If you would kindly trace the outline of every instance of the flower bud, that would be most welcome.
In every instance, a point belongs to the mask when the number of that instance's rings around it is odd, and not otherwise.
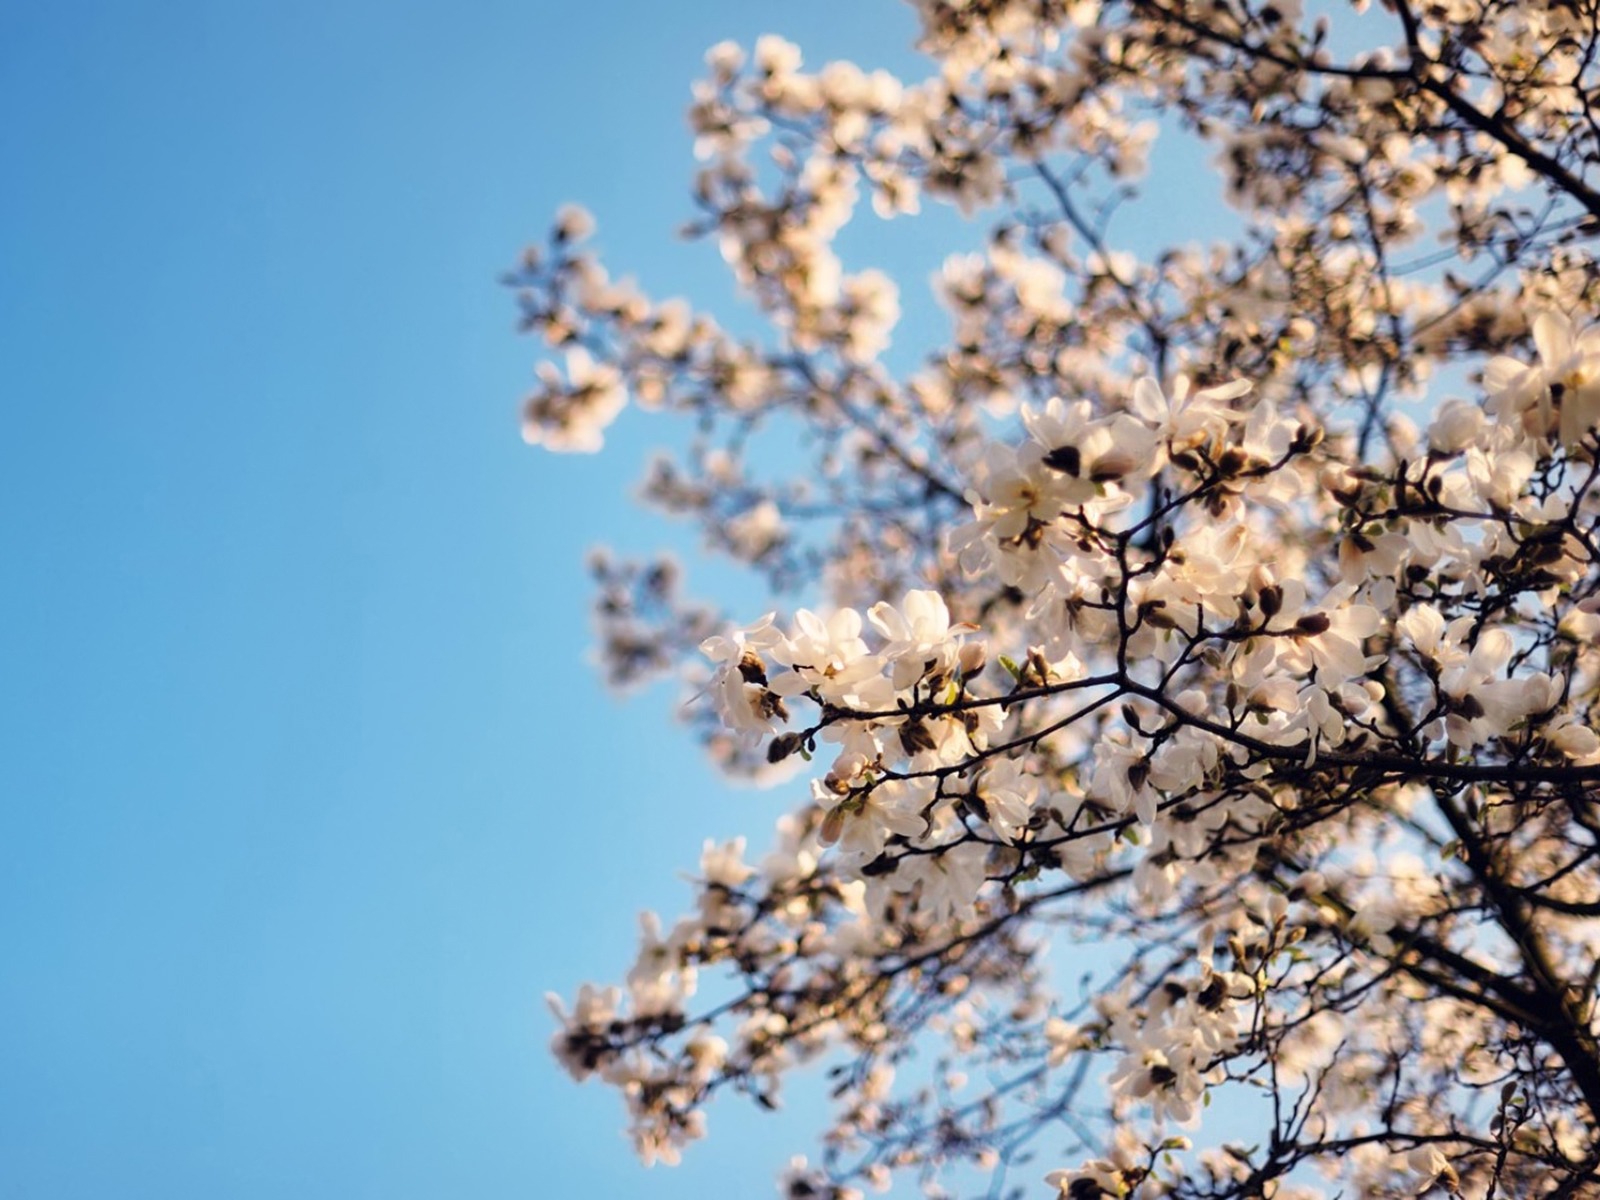
[[[787,733],[774,738],[769,744],[766,755],[768,763],[775,764],[787,758],[799,748],[802,738],[798,733]]]
[[[764,665],[758,655],[753,650],[746,650],[738,663],[738,669],[745,682],[765,686],[768,682]]]
[[[1469,448],[1475,443],[1485,424],[1484,412],[1479,407],[1460,399],[1451,399],[1441,405],[1430,426],[1428,436],[1430,449],[1441,455],[1455,455]]]
[[[843,806],[837,806],[829,811],[824,818],[818,837],[820,843],[824,846],[831,846],[837,843],[842,835],[846,816]]]
[[[958,653],[958,664],[961,675],[965,678],[975,677],[982,672],[986,664],[986,648],[983,643],[971,642],[962,645]]]
[[[1299,634],[1314,636],[1324,633],[1331,627],[1331,619],[1324,613],[1310,613],[1299,618],[1295,625],[1295,632]]]
[[[1076,446],[1067,445],[1053,449],[1042,459],[1046,466],[1075,477],[1079,475],[1081,468],[1081,454]]]

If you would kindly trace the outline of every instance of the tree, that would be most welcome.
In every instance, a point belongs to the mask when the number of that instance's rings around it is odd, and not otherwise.
[[[770,329],[739,337],[682,302],[654,303],[598,266],[585,214],[571,209],[511,276],[525,325],[554,351],[526,408],[526,437],[554,449],[593,449],[626,401],[692,427],[689,449],[652,467],[645,494],[787,597],[821,586],[818,608],[732,623],[686,596],[672,564],[598,561],[600,631],[615,683],[701,666],[694,721],[728,771],[794,779],[798,803],[765,859],[708,843],[691,912],[667,930],[650,920],[624,989],[584,987],[553,1041],[567,1070],[620,1088],[643,1156],[673,1160],[718,1092],[772,1106],[790,1069],[826,1060],[837,1110],[818,1163],[789,1170],[787,1196],[850,1196],[860,1187],[919,1182],[932,1194],[1098,1197],[1600,1196],[1600,433],[1600,280],[1592,253],[1600,221],[1600,14],[1595,1],[1395,0],[1304,11],[1299,0],[916,0],[930,75],[916,84],[835,62],[812,74],[781,39],[713,47],[690,111],[700,154],[692,235],[713,238]],[[880,218],[909,219],[923,201],[954,205],[988,229],[983,251],[950,257],[936,283],[952,328],[909,372],[885,359],[900,293],[882,272],[846,268],[833,246],[865,197]],[[1134,257],[1124,236],[1156,135],[1212,147],[1239,223],[1232,241]],[[1049,946],[1082,948],[1053,977],[1042,958]]]

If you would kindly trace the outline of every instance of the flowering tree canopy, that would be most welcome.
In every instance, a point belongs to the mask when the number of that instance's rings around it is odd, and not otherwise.
[[[586,987],[559,1014],[553,1049],[568,1072],[619,1088],[642,1156],[674,1160],[719,1092],[774,1106],[788,1072],[816,1062],[833,1084],[834,1117],[810,1163],[796,1160],[780,1187],[796,1199],[920,1187],[930,1195],[1113,1197],[1600,1197],[1600,339],[1590,324],[1600,301],[1600,14],[1595,0],[1363,0],[1306,11],[1299,0],[916,0],[927,77],[910,81],[836,62],[811,71],[783,40],[713,47],[690,111],[700,157],[690,235],[712,238],[767,327],[741,336],[681,301],[656,302],[598,265],[588,216],[571,208],[510,276],[524,324],[550,351],[525,410],[525,437],[554,450],[593,450],[625,404],[685,423],[683,450],[651,467],[644,496],[760,577],[785,611],[727,614],[685,596],[672,563],[598,560],[600,636],[613,682],[683,674],[699,734],[729,772],[780,778],[796,799],[764,858],[739,841],[705,848],[689,913],[668,926],[649,916],[623,987]],[[950,319],[934,345],[888,348],[901,314],[896,281],[842,260],[837,237],[852,220],[907,220],[938,204],[960,209],[982,250],[950,256],[933,283]],[[1139,181],[1168,139],[1206,146],[1221,171],[1238,236],[1203,246],[1164,208],[1173,244],[1140,224]]]

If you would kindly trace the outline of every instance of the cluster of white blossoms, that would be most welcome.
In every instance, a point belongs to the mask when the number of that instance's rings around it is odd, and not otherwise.
[[[525,324],[551,351],[524,411],[526,438],[554,450],[594,450],[629,402],[693,428],[684,449],[653,461],[642,495],[762,579],[783,609],[743,625],[684,598],[677,567],[596,560],[598,625],[614,682],[684,671],[699,735],[727,770],[793,789],[769,851],[707,844],[689,912],[670,924],[648,915],[626,979],[558,1004],[554,1053],[570,1073],[617,1087],[643,1158],[674,1161],[720,1092],[774,1108],[797,1067],[825,1068],[836,1110],[819,1148],[780,1176],[784,1197],[1061,1195],[1071,1200],[1305,1200],[1325,1196],[1600,1197],[1600,418],[1599,127],[1588,116],[1600,77],[1593,4],[1390,0],[1347,30],[1289,0],[917,0],[929,76],[915,82],[837,62],[813,69],[782,39],[713,47],[689,114],[700,162],[689,234],[711,239],[771,330],[737,337],[682,300],[655,301],[599,265],[588,215],[571,209],[511,276]],[[878,219],[910,219],[934,201],[992,222],[986,242],[929,266],[950,329],[907,370],[897,281],[839,249],[865,198]],[[1241,231],[1233,241],[1149,248],[1172,214],[1119,245],[1119,212],[1160,150],[1157,130],[1205,141]]]
[[[1510,633],[1402,596],[1398,584],[1420,570],[1465,595],[1493,592],[1495,561],[1529,540],[1528,530],[1569,524],[1577,494],[1560,486],[1541,496],[1526,492],[1537,447],[1524,414],[1550,398],[1518,373],[1502,369],[1508,391],[1490,391],[1488,412],[1447,407],[1428,436],[1434,452],[1389,480],[1365,479],[1340,467],[1314,431],[1237,384],[1194,391],[1138,380],[1126,410],[1097,418],[1085,402],[1024,409],[1025,443],[988,446],[974,469],[971,522],[951,530],[950,551],[965,573],[1015,589],[1034,643],[990,666],[988,645],[931,590],[909,590],[899,603],[794,614],[785,632],[773,615],[703,642],[715,710],[733,733],[766,746],[769,761],[830,746],[828,767],[810,782],[815,828],[806,851],[794,845],[763,868],[769,882],[805,877],[831,851],[837,900],[855,919],[824,936],[873,944],[872,925],[891,930],[896,912],[940,927],[972,919],[983,888],[1024,851],[1080,880],[1125,861],[1141,903],[1158,912],[1184,884],[1225,884],[1260,851],[1254,840],[1295,806],[1287,795],[1239,784],[1396,736],[1374,640],[1383,630],[1432,682],[1432,713],[1407,733],[1426,757],[1506,743],[1520,727],[1557,762],[1600,763],[1600,737],[1562,704],[1563,678],[1532,667]],[[618,1052],[615,1031],[682,1028],[704,946],[748,918],[732,900],[756,873],[739,859],[740,847],[707,850],[701,911],[664,937],[651,917],[626,994],[585,990],[556,1042],[570,1070],[620,1083],[636,1104],[641,1152],[666,1157],[701,1130],[697,1091],[730,1062],[727,1041],[705,1032],[686,1041],[680,1063]],[[1221,1063],[1237,1049],[1267,979],[1241,967],[1287,948],[1249,949],[1235,930],[1233,970],[1212,971],[1213,932],[1197,938],[1201,974],[1139,1003],[1126,992],[1101,995],[1097,1049],[1119,1051],[1105,1083],[1115,1104],[1141,1104],[1156,1123],[1195,1124],[1208,1088],[1229,1079]],[[1327,586],[1311,595],[1299,564],[1285,563],[1259,537],[1262,514],[1287,510],[1321,487],[1352,514],[1409,486],[1419,507],[1372,534],[1355,518]],[[1585,575],[1596,563],[1568,533],[1539,555],[1550,586]],[[1345,938],[1384,939],[1394,923],[1352,897],[1332,913]],[[788,1058],[768,1049],[770,1013],[742,1032],[750,1070],[774,1077]],[[1272,893],[1246,934],[1278,936],[1288,907]],[[754,947],[737,941],[723,953],[736,957],[804,943],[765,932]],[[1101,1178],[1127,1169],[1099,1165],[1073,1178]],[[1075,757],[1080,766],[1064,777],[1047,764]],[[1097,736],[1079,750],[1084,722]],[[1239,834],[1240,853],[1218,839]]]

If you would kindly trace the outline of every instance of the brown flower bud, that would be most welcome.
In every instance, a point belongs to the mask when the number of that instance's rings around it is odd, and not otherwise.
[[[818,836],[820,843],[824,846],[831,846],[838,842],[843,832],[846,814],[842,805],[834,808],[827,813],[824,819]]]
[[[958,656],[959,669],[963,677],[970,678],[979,675],[986,665],[986,647],[981,643],[964,643],[960,649]]]
[[[1076,446],[1067,445],[1052,450],[1043,457],[1044,464],[1052,469],[1077,477],[1081,469],[1081,453]]]
[[[746,650],[740,660],[738,668],[745,682],[765,686],[768,681],[762,661],[754,651]]]
[[[787,733],[774,738],[768,745],[766,757],[769,763],[775,764],[784,760],[798,749],[802,740],[800,735],[796,733]]]
[[[910,719],[900,726],[899,733],[900,741],[907,754],[914,754],[920,751],[931,750],[937,746],[935,740],[923,722],[917,719]]]

